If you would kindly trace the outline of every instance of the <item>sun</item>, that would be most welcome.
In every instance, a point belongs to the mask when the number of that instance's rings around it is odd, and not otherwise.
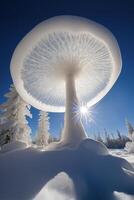
[[[88,109],[87,106],[80,106],[80,113],[84,115],[86,115],[88,113]]]
[[[75,123],[77,123],[81,120],[86,123],[94,121],[93,118],[93,107],[88,107],[88,105],[86,103],[82,102],[78,104],[76,104],[78,103],[74,104],[73,108],[74,116],[73,120],[74,118]]]

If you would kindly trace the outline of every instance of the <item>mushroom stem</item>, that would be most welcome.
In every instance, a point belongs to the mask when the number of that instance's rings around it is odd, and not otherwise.
[[[84,128],[80,119],[78,120],[76,120],[76,117],[75,108],[78,108],[79,106],[79,102],[76,94],[75,81],[73,76],[68,76],[66,80],[66,108],[64,120],[64,128],[62,138],[62,140],[64,143],[72,145],[73,147],[78,145],[81,141],[87,137],[85,132],[84,129]]]

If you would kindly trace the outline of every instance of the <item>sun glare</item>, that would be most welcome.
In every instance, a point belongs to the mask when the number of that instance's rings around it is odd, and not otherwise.
[[[80,109],[81,114],[85,115],[86,114],[88,113],[88,108],[85,106],[81,106]]]
[[[91,106],[90,108],[87,106],[88,105],[82,102],[80,105],[76,104],[74,104],[74,110],[75,116],[74,114],[74,119],[76,123],[80,120],[81,120],[87,123],[93,121],[92,115],[93,111]]]

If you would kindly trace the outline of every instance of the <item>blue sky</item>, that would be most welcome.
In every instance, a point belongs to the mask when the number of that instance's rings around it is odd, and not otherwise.
[[[0,104],[4,101],[3,95],[8,91],[9,87],[12,82],[9,68],[10,66],[10,61],[14,50],[19,41],[38,23],[50,17],[57,15],[68,14],[82,16],[90,19],[102,24],[111,30],[117,39],[121,50],[123,62],[122,71],[118,80],[114,86],[110,91],[93,109],[92,116],[95,121],[84,124],[87,132],[91,136],[98,132],[103,132],[105,127],[111,133],[115,134],[118,128],[122,134],[126,134],[125,119],[126,117],[130,122],[134,123],[134,49],[134,2],[130,0],[124,0],[122,1],[118,0],[108,1],[104,0],[82,1],[47,0],[49,1],[43,0],[33,1],[29,0],[25,1],[8,1],[4,0],[0,2],[0,74]],[[63,114],[55,113],[50,113],[51,131],[53,134],[57,134],[63,125]],[[38,115],[38,110],[32,108],[33,118],[29,122],[34,134],[36,132]]]

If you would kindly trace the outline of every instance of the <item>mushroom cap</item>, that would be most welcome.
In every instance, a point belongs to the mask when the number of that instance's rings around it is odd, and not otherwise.
[[[18,92],[22,98],[33,106],[41,110],[45,110],[51,112],[65,112],[65,104],[66,94],[65,87],[66,77],[69,75],[73,75],[75,82],[77,95],[79,100],[87,103],[88,106],[92,106],[102,99],[111,88],[119,76],[121,69],[122,61],[119,47],[115,38],[110,31],[101,25],[85,18],[74,16],[58,16],[46,20],[33,28],[21,41],[16,48],[13,54],[10,68],[13,81]]]

